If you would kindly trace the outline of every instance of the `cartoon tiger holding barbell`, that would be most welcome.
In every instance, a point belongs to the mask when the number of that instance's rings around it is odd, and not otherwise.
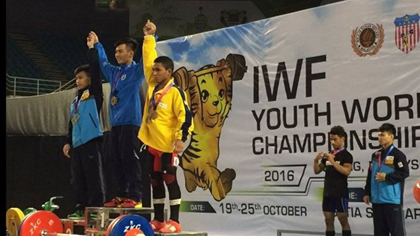
[[[225,59],[221,59],[214,65],[208,65],[204,66],[197,71],[188,71],[184,66],[175,71],[173,76],[176,84],[186,92],[193,116],[194,128],[189,145],[182,154],[180,165],[184,172],[185,182],[186,188],[188,192],[192,192],[196,190],[197,186],[205,190],[209,189],[214,199],[221,202],[231,190],[233,182],[236,176],[235,170],[230,168],[220,171],[217,167],[217,163],[219,156],[219,143],[222,129],[232,104],[232,85],[234,80],[241,80],[246,72],[245,58],[241,55],[233,54],[229,54]]]

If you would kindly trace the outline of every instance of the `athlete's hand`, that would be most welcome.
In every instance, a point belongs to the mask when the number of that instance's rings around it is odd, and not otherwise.
[[[178,140],[175,140],[174,145],[174,152],[176,153],[180,153],[184,151],[184,142],[180,140],[176,139]]]
[[[87,45],[89,49],[94,48],[94,43],[93,38],[90,33],[87,38]]]
[[[378,172],[375,176],[375,178],[378,182],[382,182],[386,180],[385,179],[386,174],[382,172]]]
[[[319,160],[323,158],[324,153],[323,152],[319,152],[316,156],[314,160],[315,162],[319,162]]]
[[[330,162],[333,163],[335,156],[333,154],[329,153],[324,153],[325,158]]]
[[[70,144],[65,144],[63,147],[63,154],[68,158],[70,158],[69,152],[70,148]]]
[[[95,32],[94,31],[90,31],[88,37],[89,38],[91,38],[93,44],[97,43],[98,41],[99,43],[99,38]]]
[[[368,206],[370,203],[370,196],[369,195],[365,195],[363,198],[363,200]]]
[[[149,19],[144,26],[143,29],[143,31],[145,36],[150,35],[154,35],[156,31],[156,26],[153,22],[152,23]]]

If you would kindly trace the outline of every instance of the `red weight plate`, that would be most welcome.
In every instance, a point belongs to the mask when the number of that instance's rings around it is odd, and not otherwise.
[[[21,232],[21,228],[25,221],[25,219],[27,219],[30,215],[34,213],[35,212],[32,212],[27,215],[25,215],[25,216],[20,225],[19,224],[18,234],[19,236],[23,234],[19,233]]]
[[[63,233],[63,226],[58,216],[53,213],[49,211],[41,210],[42,211],[37,211],[30,214],[26,216],[19,229],[19,236],[36,236],[41,235],[42,232],[55,233]]]
[[[139,230],[141,229],[135,228],[130,230],[123,236],[145,236],[143,232],[144,231]]]

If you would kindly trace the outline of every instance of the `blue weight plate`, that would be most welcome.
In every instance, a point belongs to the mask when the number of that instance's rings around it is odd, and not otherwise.
[[[131,214],[129,214],[121,218],[112,226],[112,230],[111,231],[110,236],[124,236],[130,229],[137,228],[141,229],[146,236],[153,236],[155,235],[153,230],[148,220],[143,217],[139,215]]]

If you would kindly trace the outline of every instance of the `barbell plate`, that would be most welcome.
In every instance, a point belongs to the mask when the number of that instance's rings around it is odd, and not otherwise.
[[[111,234],[112,229],[114,224],[120,219],[126,215],[124,214],[125,215],[120,215],[117,217],[112,221],[111,222],[108,226],[106,231],[105,236],[110,236]]]
[[[139,228],[146,236],[153,236],[155,235],[153,230],[148,220],[143,217],[139,215],[133,214],[128,214],[121,218],[114,224],[113,224],[110,236],[123,236],[130,230],[135,228]]]
[[[31,235],[36,236],[41,235],[42,232],[53,233],[63,233],[63,226],[59,217],[50,211],[41,210],[31,213],[26,216],[24,220],[21,224],[19,231],[19,236],[27,236]]]
[[[36,209],[32,207],[29,207],[23,210],[24,215],[27,215],[33,212],[38,211]]]
[[[9,235],[12,236],[18,236],[18,233],[19,227],[23,220],[25,216],[25,215],[19,208],[13,207],[11,208],[9,208],[6,213],[6,227]]]
[[[134,229],[130,229],[124,236],[145,236],[143,232],[144,231],[139,230],[141,229],[135,228]]]
[[[19,224],[18,235],[22,235],[20,233],[21,230],[21,226],[24,224],[25,220],[26,219],[27,219],[29,215],[33,214],[35,212],[32,212],[26,215],[25,216],[20,225]]]

